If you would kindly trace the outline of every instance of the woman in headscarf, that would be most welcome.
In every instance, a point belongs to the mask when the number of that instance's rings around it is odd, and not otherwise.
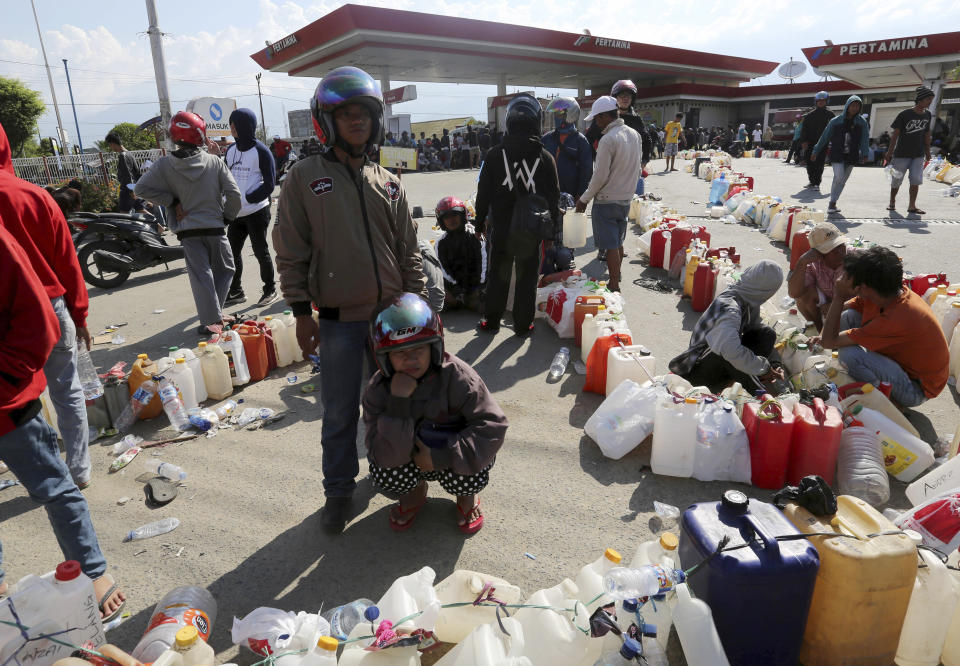
[[[779,363],[769,361],[776,341],[776,331],[760,322],[760,306],[775,295],[783,281],[783,271],[779,265],[769,260],[762,260],[744,271],[740,280],[718,295],[695,325],[688,349],[670,362],[669,367],[672,372],[683,377],[695,385],[706,385],[711,391],[719,392],[734,381],[739,382],[749,392],[759,389],[779,391],[776,385],[785,379]]]

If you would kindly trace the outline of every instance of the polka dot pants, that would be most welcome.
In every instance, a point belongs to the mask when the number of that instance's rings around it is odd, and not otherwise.
[[[487,467],[477,474],[468,476],[456,474],[450,470],[437,470],[430,472],[424,472],[412,461],[400,467],[390,468],[382,468],[369,459],[369,469],[374,482],[382,491],[391,494],[403,495],[413,490],[422,480],[431,481],[437,481],[446,492],[452,495],[461,496],[476,494],[485,488],[489,481],[489,474],[492,464]]]

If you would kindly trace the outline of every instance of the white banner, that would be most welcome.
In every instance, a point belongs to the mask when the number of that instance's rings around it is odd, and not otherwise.
[[[206,123],[206,133],[209,138],[231,137],[229,125],[229,115],[237,108],[236,100],[227,98],[202,97],[191,100],[187,105],[186,110],[200,115]]]

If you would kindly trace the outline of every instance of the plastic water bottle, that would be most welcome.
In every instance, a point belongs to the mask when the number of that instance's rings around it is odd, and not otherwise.
[[[79,342],[77,356],[77,371],[86,400],[92,400],[102,396],[104,391],[103,385],[96,371],[89,353],[84,344]]]
[[[124,542],[149,538],[167,533],[179,526],[180,522],[178,518],[166,518],[139,527],[129,532],[124,539]]]
[[[131,397],[130,401],[125,407],[115,424],[118,432],[123,433],[127,432],[136,421],[141,411],[150,403],[157,391],[157,385],[155,381],[151,380],[147,380],[140,384]]]
[[[187,473],[180,467],[173,464],[157,460],[147,460],[145,463],[145,468],[147,472],[166,478],[173,481],[182,481],[186,479]]]
[[[147,629],[141,639],[131,652],[131,656],[142,663],[156,662],[160,656],[174,645],[177,632],[186,625],[195,627],[201,640],[207,641],[216,621],[218,608],[215,599],[206,589],[194,586],[181,586],[170,591],[159,601],[146,625]]]
[[[226,421],[235,411],[238,405],[237,401],[231,400],[227,400],[214,411],[220,421]]]
[[[635,664],[638,656],[642,654],[642,649],[641,645],[637,640],[630,638],[626,638],[618,651],[610,651],[605,653],[595,662],[595,666],[617,666],[631,664]]]
[[[610,596],[617,600],[632,599],[639,599],[665,593],[673,589],[676,584],[684,582],[686,577],[682,570],[670,570],[658,565],[648,565],[639,568],[617,567],[612,569],[604,575],[603,582],[604,591]]]
[[[880,441],[876,432],[861,426],[846,427],[842,432],[837,461],[837,482],[841,493],[855,496],[875,506],[885,504],[890,498],[889,479],[884,462],[884,457]]]
[[[366,621],[371,623],[378,619],[380,614],[378,607],[369,599],[361,598],[323,613],[321,617],[327,620],[330,626],[330,635],[341,641],[345,641],[356,626]]]
[[[144,441],[142,437],[130,434],[114,444],[112,448],[113,455],[118,456],[134,446],[137,446]]]
[[[163,408],[172,426],[179,431],[183,431],[189,429],[190,425],[187,410],[176,386],[170,380],[160,377],[159,392]]]
[[[569,349],[565,347],[561,347],[551,362],[548,378],[552,381],[556,381],[564,374],[570,358],[570,354]]]

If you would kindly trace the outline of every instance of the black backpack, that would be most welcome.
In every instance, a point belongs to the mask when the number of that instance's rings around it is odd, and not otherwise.
[[[555,239],[556,233],[556,228],[545,197],[525,189],[521,194],[513,178],[506,152],[503,151],[504,166],[510,187],[515,195],[515,201],[512,212],[510,233],[520,237],[525,237],[539,241]],[[539,163],[539,157],[533,167],[534,173]]]

